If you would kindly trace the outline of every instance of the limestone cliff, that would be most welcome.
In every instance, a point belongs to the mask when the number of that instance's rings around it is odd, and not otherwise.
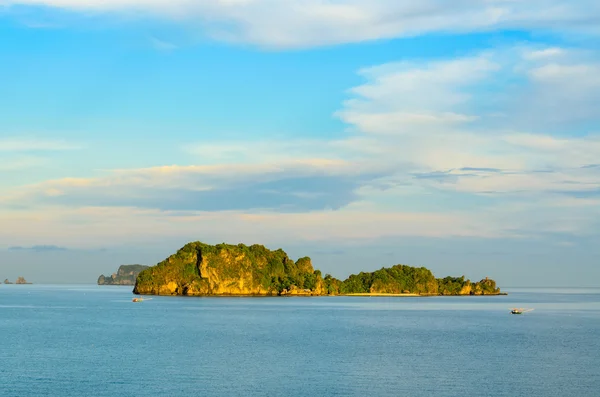
[[[358,293],[363,294],[405,294],[436,295],[438,291],[437,281],[432,273],[429,269],[422,267],[414,267],[403,265],[396,265],[389,268],[382,268],[373,272],[362,272],[357,275],[352,275],[341,284],[341,292],[348,294]]]
[[[486,278],[478,282],[472,282],[464,277],[447,277],[443,279],[438,279],[438,293],[441,295],[496,295],[501,294],[500,288],[496,287],[496,282],[486,277]]]
[[[114,273],[110,276],[106,276],[102,275],[98,278],[97,285],[134,285],[137,277],[140,272],[148,268],[148,266],[140,265],[124,265],[120,266],[116,273]]]
[[[27,284],[32,284],[28,282],[27,282],[25,278],[21,276],[19,277],[18,277],[15,283],[16,284],[22,284],[20,285]]]
[[[319,270],[314,270],[310,258],[306,257],[294,261],[281,249],[272,251],[261,245],[235,245],[221,244],[214,246],[195,241],[186,245],[175,254],[158,264],[139,273],[135,285],[134,294],[204,296],[219,295],[313,295],[382,294],[439,295],[486,295],[501,294],[493,280],[487,279],[474,283],[464,278],[447,277],[443,279],[436,279],[430,270],[423,267],[414,267],[403,265],[397,265],[372,272],[362,272],[341,281],[327,274],[324,279]]]
[[[422,267],[418,268],[404,265],[396,265],[389,268],[382,268],[373,272],[362,272],[357,275],[352,275],[342,282],[327,275],[325,279],[326,289],[329,294],[382,294],[441,295],[496,295],[501,294],[500,289],[496,287],[495,281],[487,278],[478,282],[472,282],[464,277],[448,277],[437,280],[429,269]]]
[[[236,245],[220,244],[213,246],[199,242],[194,242],[186,245],[176,253],[157,265],[141,272],[138,276],[134,290],[137,294],[204,296],[221,295],[321,295],[323,291],[323,282],[320,271],[314,271],[310,258],[300,258],[295,262],[281,249],[272,251],[261,245],[246,246],[242,244]]]

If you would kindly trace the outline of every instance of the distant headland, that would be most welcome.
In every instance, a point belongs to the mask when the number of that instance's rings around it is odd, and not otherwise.
[[[435,278],[428,268],[397,265],[372,272],[362,272],[357,275],[352,275],[342,282],[328,274],[323,277],[319,270],[314,270],[310,257],[304,257],[294,261],[281,249],[272,251],[261,245],[247,246],[243,244],[233,245],[226,244],[210,245],[198,241],[187,244],[170,257],[154,266],[141,271],[137,277],[133,293],[143,295],[226,296],[275,296],[298,295],[312,296],[331,295],[353,295],[420,296],[443,295],[502,295],[494,280],[486,278],[478,282],[472,282],[464,277]]]
[[[10,282],[8,279],[5,279],[3,283],[5,284],[32,284],[32,283],[25,281],[27,280],[23,277],[18,277],[15,283]]]
[[[134,285],[137,277],[140,272],[148,268],[149,266],[136,264],[132,265],[121,265],[116,272],[109,276],[100,275],[96,283],[99,285]]]

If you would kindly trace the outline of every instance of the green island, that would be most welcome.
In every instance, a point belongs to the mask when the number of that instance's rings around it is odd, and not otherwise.
[[[443,295],[502,295],[494,280],[486,278],[478,282],[472,282],[464,277],[435,278],[428,268],[398,265],[371,272],[362,272],[357,275],[351,275],[344,282],[328,274],[323,277],[320,271],[314,269],[310,258],[304,257],[294,261],[282,250],[270,250],[261,245],[247,246],[243,244],[234,245],[224,244],[210,245],[199,242],[193,242],[186,245],[168,258],[154,266],[141,271],[138,275],[133,292],[139,295],[225,296],[276,296],[299,295],[311,296],[330,295],[353,295],[420,296]]]
[[[150,267],[148,266],[136,264],[132,265],[121,265],[116,272],[109,276],[100,275],[96,283],[99,285],[134,285],[138,276],[140,272]]]

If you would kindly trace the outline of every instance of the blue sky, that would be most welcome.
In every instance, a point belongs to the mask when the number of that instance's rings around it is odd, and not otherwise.
[[[600,218],[600,7],[594,1],[562,2],[557,0],[425,2],[377,0],[297,1],[245,0],[195,1],[183,0],[0,0],[0,277],[24,276],[36,282],[88,282],[126,262],[156,263],[189,241],[258,243],[288,251],[293,257],[310,255],[316,267],[339,277],[398,263],[427,266],[440,276],[463,274],[472,279],[494,277],[501,285],[593,286],[600,275],[598,243]]]

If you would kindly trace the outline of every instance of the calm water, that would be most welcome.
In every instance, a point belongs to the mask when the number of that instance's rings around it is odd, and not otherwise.
[[[131,288],[86,286],[0,286],[0,396],[334,396],[600,396],[600,290],[512,289],[509,296],[485,297],[372,298],[356,297],[285,298],[189,298],[157,297],[139,304],[131,303]],[[515,306],[536,308],[523,316],[509,315],[508,309]]]

